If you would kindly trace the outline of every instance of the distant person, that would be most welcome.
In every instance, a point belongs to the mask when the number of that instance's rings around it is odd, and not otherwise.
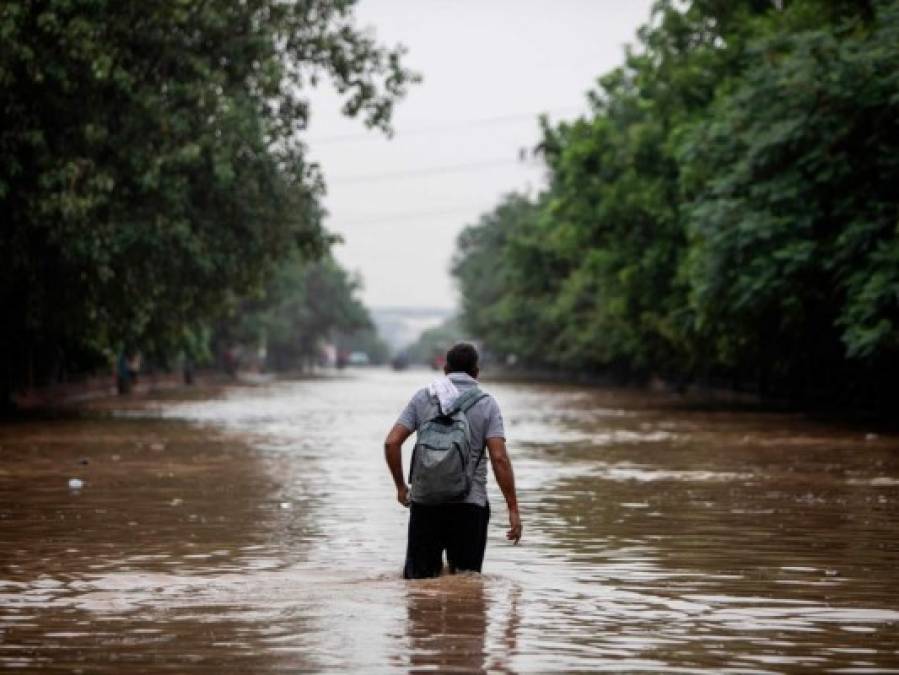
[[[239,358],[238,353],[235,347],[231,346],[225,349],[223,356],[223,366],[226,374],[233,379],[236,379],[239,365]]]
[[[123,395],[129,394],[131,390],[131,383],[128,356],[126,351],[122,350],[119,354],[116,363],[116,382],[118,394]]]
[[[517,502],[512,465],[506,451],[504,426],[500,409],[494,398],[479,389],[477,379],[479,372],[477,351],[471,344],[459,343],[447,351],[443,377],[417,392],[402,412],[385,440],[385,457],[396,487],[398,503],[411,508],[404,578],[413,579],[439,576],[445,551],[450,572],[467,571],[480,572],[485,552],[490,509],[487,499],[485,454],[489,454],[494,474],[508,506],[510,527],[506,537],[517,544],[521,536],[522,528]],[[411,492],[402,473],[401,446],[413,431],[418,432],[410,472]]]
[[[194,361],[189,355],[184,355],[182,363],[182,371],[183,381],[185,385],[194,385],[195,365]]]
[[[142,357],[139,351],[134,350],[129,356],[127,362],[127,367],[130,384],[131,387],[138,385],[138,380],[142,364]]]
[[[391,365],[394,370],[400,371],[404,370],[408,367],[409,363],[409,355],[405,352],[400,352],[391,360]]]

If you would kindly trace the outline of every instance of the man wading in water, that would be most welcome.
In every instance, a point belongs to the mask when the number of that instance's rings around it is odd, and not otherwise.
[[[396,487],[398,502],[410,508],[407,551],[404,573],[406,579],[434,577],[441,573],[445,549],[450,572],[481,570],[485,550],[490,510],[486,490],[486,463],[483,456],[488,453],[494,474],[508,505],[510,527],[506,537],[517,545],[522,531],[515,490],[513,469],[506,450],[502,415],[495,399],[478,388],[478,353],[472,345],[460,342],[446,353],[445,375],[414,395],[389,433],[385,442],[385,457]],[[410,472],[411,494],[402,474],[401,446],[413,431],[418,432]]]

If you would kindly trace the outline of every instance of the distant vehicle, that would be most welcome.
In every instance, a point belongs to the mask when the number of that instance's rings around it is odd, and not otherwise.
[[[360,351],[354,351],[349,354],[348,361],[349,365],[358,366],[365,366],[370,365],[370,359],[367,353]]]
[[[394,370],[404,370],[408,367],[409,363],[409,359],[407,354],[403,352],[403,353],[398,354],[392,359],[391,364]]]

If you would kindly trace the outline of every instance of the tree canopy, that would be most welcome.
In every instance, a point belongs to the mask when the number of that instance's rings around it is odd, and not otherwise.
[[[297,252],[307,258],[323,254],[331,240],[321,225],[322,176],[306,156],[300,135],[309,120],[308,89],[327,78],[344,98],[344,113],[387,131],[393,105],[416,77],[401,65],[402,48],[386,48],[354,24],[351,1],[343,0],[129,3],[106,0],[52,0],[40,3],[5,3],[0,10],[0,201],[5,222],[0,237],[0,294],[5,314],[0,346],[5,356],[4,386],[23,381],[23,369],[49,370],[51,364],[82,365],[103,360],[124,342],[167,348],[182,340],[185,328],[214,315],[264,284],[283,259]]]
[[[266,365],[273,370],[301,369],[319,361],[322,342],[340,338],[347,340],[356,332],[368,332],[373,326],[368,311],[355,295],[362,283],[342,269],[330,255],[310,263],[297,252],[282,263],[262,290],[256,297],[244,299],[231,314],[220,319],[214,338],[218,342],[264,347],[266,354]]]
[[[630,378],[657,374],[679,380],[703,379],[801,398],[873,400],[879,387],[899,375],[899,162],[899,4],[894,0],[866,3],[807,0],[727,3],[697,0],[685,3],[659,1],[621,67],[601,77],[589,96],[592,114],[553,127],[544,121],[540,150],[549,169],[549,186],[534,199],[512,194],[459,237],[454,268],[462,292],[463,322],[492,349],[535,365],[614,372]]]

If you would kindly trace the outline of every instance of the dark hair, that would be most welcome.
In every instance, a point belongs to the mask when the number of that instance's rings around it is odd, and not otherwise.
[[[446,354],[446,360],[447,372],[464,372],[473,377],[477,377],[479,356],[475,347],[471,343],[460,342],[451,347]]]

